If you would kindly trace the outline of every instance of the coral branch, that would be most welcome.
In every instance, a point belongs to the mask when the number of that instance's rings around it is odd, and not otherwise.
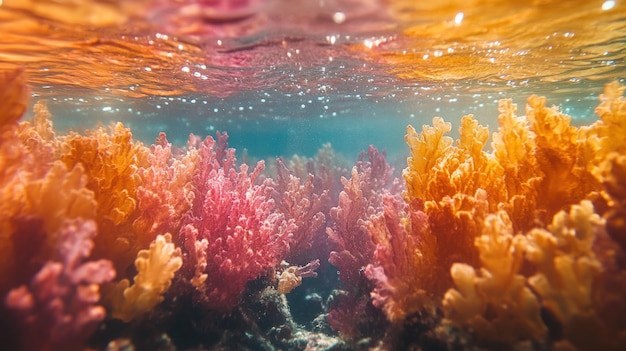
[[[521,235],[513,235],[512,224],[506,212],[501,211],[496,215],[490,215],[485,219],[484,234],[476,239],[475,243],[480,252],[481,269],[477,272],[471,265],[459,263],[452,264],[451,274],[457,289],[451,289],[446,292],[443,301],[446,318],[475,331],[479,339],[484,341],[509,343],[527,339],[541,340],[545,335],[547,330],[540,317],[540,305],[536,297],[526,285],[526,279],[520,272],[527,244],[526,238]]]
[[[196,285],[206,273],[209,277],[205,281],[206,304],[210,307],[225,312],[235,306],[247,282],[267,273],[279,264],[286,256],[295,226],[292,220],[286,221],[283,214],[274,211],[274,200],[270,197],[273,191],[271,179],[259,184],[255,184],[264,166],[263,162],[259,162],[252,172],[248,174],[248,166],[244,164],[239,167],[239,172],[235,167],[236,161],[233,149],[226,149],[227,134],[220,134],[217,143],[210,136],[200,145],[199,159],[193,180],[195,191],[195,200],[192,209],[187,215],[181,234],[188,238],[195,236],[197,241],[206,240],[208,244],[206,251],[206,270],[202,271],[200,266],[204,266],[203,254],[197,251],[206,245],[186,244],[185,247],[194,251],[195,260],[187,261],[192,265],[196,265],[194,276]]]
[[[302,284],[302,278],[313,277],[317,277],[317,273],[315,271],[320,265],[320,260],[315,260],[310,262],[304,266],[290,266],[285,269],[280,275],[278,284],[277,291],[282,294],[286,294],[295,288]]]
[[[29,286],[21,286],[10,291],[6,298],[6,305],[19,315],[22,325],[22,349],[27,350],[77,350],[82,349],[83,343],[95,329],[97,325],[105,316],[104,308],[95,304],[100,300],[99,285],[114,279],[115,272],[110,261],[106,260],[83,262],[91,253],[93,246],[92,238],[96,235],[95,222],[76,220],[66,222],[60,231],[60,241],[56,250],[61,262],[48,261],[34,277]]]
[[[297,227],[294,231],[290,244],[290,248],[287,260],[293,263],[299,264],[306,260],[308,251],[310,250],[315,239],[323,234],[323,227],[326,223],[326,219],[323,210],[329,202],[328,191],[324,190],[321,194],[316,194],[314,187],[314,176],[310,174],[302,184],[301,179],[291,174],[280,158],[276,160],[277,179],[274,188],[273,198],[276,202],[276,211],[283,214],[286,220],[292,220]]]
[[[112,317],[121,319],[125,321],[129,321],[150,310],[163,300],[162,296],[170,286],[174,275],[182,265],[182,261],[180,248],[176,248],[171,241],[172,236],[168,233],[164,235],[158,235],[148,250],[139,251],[135,264],[138,272],[134,279],[134,284],[129,287],[129,281],[125,278],[117,284],[114,293],[116,297],[113,304],[114,309]]]
[[[367,278],[374,282],[375,288],[371,295],[374,306],[381,308],[390,321],[402,321],[408,314],[418,311],[428,299],[423,288],[428,285],[425,280],[432,279],[420,251],[420,242],[430,234],[427,215],[420,211],[411,212],[410,222],[403,218],[405,214],[405,207],[398,198],[388,195],[383,198],[384,208],[384,213],[371,216],[367,224],[368,231],[376,244],[375,257],[376,265],[369,264],[364,272]]]

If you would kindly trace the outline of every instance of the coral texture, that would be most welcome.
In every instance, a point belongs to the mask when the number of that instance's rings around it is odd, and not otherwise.
[[[99,289],[101,284],[111,281],[115,277],[115,272],[110,261],[104,260],[84,262],[89,256],[94,246],[93,237],[97,234],[94,221],[75,220],[65,222],[60,230],[57,251],[59,261],[48,261],[33,278],[28,286],[21,286],[10,291],[6,298],[6,305],[17,313],[22,324],[21,349],[28,350],[79,350],[83,348],[83,343],[91,334],[106,315],[105,309],[97,304],[100,298]]]
[[[526,251],[528,239],[522,235],[514,235],[511,221],[506,212],[500,211],[496,214],[489,214],[485,220],[484,233],[476,239],[475,244],[479,248],[481,269],[477,271],[468,264],[456,263],[451,266],[451,275],[457,288],[448,290],[444,296],[443,303],[447,318],[457,323],[473,329],[479,337],[494,341],[508,342],[512,340],[541,339],[546,335],[546,329],[541,319],[539,301],[526,284],[526,278],[520,273]]]
[[[312,277],[317,277],[317,273],[315,271],[320,265],[320,260],[316,260],[310,262],[304,266],[289,266],[279,275],[278,280],[278,284],[277,291],[282,294],[288,293],[295,288],[301,285],[303,278]]]
[[[398,195],[400,191],[399,186],[392,176],[393,170],[386,161],[384,153],[380,153],[374,147],[370,147],[367,153],[361,154],[358,162],[352,169],[351,179],[340,178],[345,188],[339,195],[338,206],[331,208],[330,215],[334,225],[327,228],[329,243],[331,250],[328,261],[337,268],[342,285],[343,292],[337,296],[336,303],[331,307],[327,318],[331,326],[346,336],[353,337],[359,337],[359,322],[368,319],[366,307],[369,302],[369,296],[371,285],[365,274],[368,264],[373,263],[375,246],[367,227],[367,222],[370,217],[382,212],[384,194],[394,193]]]
[[[114,294],[118,295],[114,299],[112,317],[121,319],[125,321],[129,321],[140,315],[149,311],[159,303],[163,301],[163,294],[170,286],[175,274],[182,265],[181,250],[173,245],[171,235],[168,233],[164,235],[158,235],[148,250],[140,250],[134,264],[138,272],[134,279],[133,285],[129,286],[129,280],[123,279],[117,284]]]
[[[326,223],[326,218],[323,211],[329,202],[328,190],[323,190],[320,195],[315,193],[314,176],[310,173],[304,182],[288,170],[281,159],[277,159],[276,164],[277,175],[273,195],[276,205],[276,211],[282,213],[288,221],[292,221],[296,227],[290,242],[289,254],[286,258],[289,262],[297,264],[304,264],[309,256],[314,242],[324,233],[323,229]]]
[[[237,172],[234,149],[227,149],[227,134],[218,134],[218,141],[208,136],[200,145],[198,163],[192,179],[195,194],[193,207],[186,215],[181,234],[185,240],[193,240],[199,244],[186,244],[187,249],[193,252],[187,264],[193,267],[195,283],[205,295],[205,303],[211,308],[222,311],[227,311],[235,306],[247,282],[265,274],[273,274],[273,270],[287,255],[291,238],[296,227],[292,219],[287,221],[282,213],[274,212],[275,203],[271,196],[273,191],[271,179],[256,185],[257,180],[263,169],[265,163],[259,162],[252,172],[248,174],[248,165],[242,164]]]
[[[411,221],[402,220],[409,206],[404,206],[398,198],[388,195],[383,198],[384,212],[380,214],[372,215],[367,223],[368,231],[371,235],[376,247],[374,254],[376,265],[368,264],[365,271],[367,278],[374,282],[375,287],[371,294],[374,306],[382,308],[388,319],[395,322],[403,320],[407,315],[418,310],[427,298],[423,287],[427,285],[424,280],[429,278],[429,271],[421,269],[425,266],[424,257],[420,252],[420,241],[429,229],[427,216],[421,211],[415,211],[410,214]]]

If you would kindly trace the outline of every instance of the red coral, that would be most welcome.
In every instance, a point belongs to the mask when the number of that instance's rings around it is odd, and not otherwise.
[[[100,300],[99,285],[113,280],[115,272],[110,261],[102,260],[83,263],[93,249],[93,238],[96,234],[95,221],[68,220],[60,233],[60,241],[56,250],[60,261],[48,261],[35,276],[28,287],[24,285],[10,291],[6,298],[6,306],[17,313],[22,324],[22,350],[69,350],[80,349],[83,343],[95,329],[97,325],[105,316],[105,309],[95,304]]]
[[[203,287],[206,297],[205,302],[211,308],[225,312],[235,306],[248,281],[256,278],[277,266],[288,252],[290,239],[295,228],[293,221],[286,221],[283,214],[274,212],[274,201],[271,197],[273,190],[270,179],[260,184],[255,184],[264,167],[264,162],[259,162],[250,174],[247,165],[243,164],[237,172],[234,149],[227,149],[227,134],[218,134],[218,142],[208,136],[200,146],[198,163],[192,182],[195,189],[195,198],[193,208],[189,211],[180,236],[188,238],[196,237],[199,242],[206,238],[208,243],[206,269],[207,278]],[[207,246],[185,244],[186,249],[193,248],[195,260],[188,260],[187,265],[203,265],[201,249]],[[194,269],[196,276],[202,273]]]

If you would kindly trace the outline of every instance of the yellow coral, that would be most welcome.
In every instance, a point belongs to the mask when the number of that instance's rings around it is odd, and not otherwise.
[[[593,289],[601,271],[601,265],[592,250],[592,245],[598,230],[605,222],[595,213],[591,201],[584,200],[578,205],[573,205],[569,213],[562,211],[555,215],[552,224],[548,226],[548,230],[540,229],[531,230],[527,235],[529,244],[526,257],[537,266],[537,273],[528,279],[529,283],[542,299],[542,304],[552,312],[558,320],[566,324],[575,315],[589,312],[592,308]]]
[[[556,107],[549,108],[545,107],[546,101],[544,97],[531,96],[528,100],[527,114],[531,129],[535,135],[535,152],[539,174],[543,179],[538,185],[537,191],[538,193],[537,204],[540,210],[545,210],[547,215],[543,218],[547,222],[554,214],[568,206],[589,197],[591,193],[599,190],[600,186],[588,169],[588,165],[592,160],[587,152],[587,141],[577,128],[570,125],[570,117],[561,113]]]
[[[56,240],[53,234],[59,231],[63,222],[67,219],[79,218],[90,219],[95,218],[96,206],[93,192],[86,187],[87,179],[82,165],[76,165],[69,171],[61,161],[56,161],[44,178],[32,181],[24,185],[24,197],[23,210],[17,215],[26,216],[33,215],[43,219],[43,227],[48,236],[50,247],[54,247]]]
[[[452,189],[447,189],[443,190],[437,189],[435,194],[431,194],[431,188],[430,183],[436,178],[437,172],[437,165],[443,160],[452,144],[453,139],[446,135],[451,129],[451,124],[446,122],[441,117],[433,118],[433,126],[423,126],[422,133],[418,134],[412,126],[408,125],[405,140],[410,149],[411,155],[407,160],[408,167],[403,171],[403,175],[406,181],[407,189],[405,196],[407,202],[411,203],[410,199],[415,199],[419,198],[429,200],[435,198],[439,198],[445,195],[452,195]]]
[[[626,87],[622,87],[618,82],[613,82],[605,85],[604,93],[600,95],[601,104],[595,109],[595,113],[601,118],[602,124],[597,126],[601,141],[598,157],[599,161],[608,153],[614,151],[622,154],[626,154],[626,121],[626,100],[623,96]]]
[[[114,291],[112,316],[125,321],[129,321],[151,309],[163,300],[163,294],[170,286],[175,273],[179,270],[182,265],[181,251],[171,241],[172,235],[168,233],[164,235],[159,235],[150,246],[149,250],[140,250],[134,263],[138,272],[134,279],[134,284],[129,287],[129,281],[125,279],[119,282]]]
[[[475,330],[480,339],[492,341],[509,342],[527,338],[539,339],[546,335],[546,329],[542,322],[540,314],[540,305],[536,297],[525,284],[525,277],[519,274],[524,257],[526,238],[521,235],[513,235],[513,226],[506,212],[501,211],[496,215],[490,215],[485,219],[484,234],[476,239],[475,243],[480,252],[480,260],[482,267],[478,273],[469,265],[461,263],[453,264],[450,271],[457,289],[448,289],[443,300],[443,306],[447,319]]]

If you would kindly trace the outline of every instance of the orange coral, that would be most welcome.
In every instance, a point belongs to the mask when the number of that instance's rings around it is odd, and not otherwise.
[[[147,149],[141,143],[133,141],[131,132],[119,122],[111,127],[109,131],[101,127],[89,132],[84,136],[74,133],[60,138],[61,144],[61,152],[60,159],[69,167],[79,164],[83,166],[88,177],[87,187],[94,192],[97,205],[97,221],[99,229],[99,235],[95,238],[96,246],[94,253],[95,257],[106,257],[112,259],[116,265],[116,270],[123,273],[127,266],[131,263],[139,248],[144,247],[155,238],[147,233],[135,233],[132,228],[132,219],[136,217],[137,202],[136,193],[141,181],[138,168],[145,165]]]
[[[609,209],[605,215],[606,221],[606,228],[609,235],[621,246],[623,250],[626,250],[626,155],[621,155],[616,153],[612,153],[607,156],[605,161],[601,163],[599,171],[599,176],[605,188],[604,194],[608,201]]]
[[[545,98],[532,96],[528,99],[527,116],[530,123],[530,129],[535,133],[535,152],[537,163],[536,167],[540,170],[542,179],[537,186],[537,209],[546,211],[547,216],[543,218],[548,220],[557,212],[572,204],[577,203],[583,199],[591,197],[591,193],[600,189],[599,184],[588,170],[588,166],[592,160],[587,152],[587,141],[577,128],[570,125],[570,117],[559,112],[556,107],[547,108]]]
[[[0,72],[0,130],[6,126],[10,126],[18,121],[26,110],[28,99],[28,92],[26,84],[26,79],[22,69],[17,68],[12,70],[7,70]]]
[[[600,143],[598,151],[597,159],[602,160],[605,155],[613,151],[622,154],[626,154],[626,120],[626,100],[623,96],[626,87],[622,87],[618,82],[613,82],[605,85],[604,93],[600,95],[601,104],[595,109],[595,113],[601,118],[602,123],[594,125],[597,127],[597,133],[600,138]]]
[[[477,272],[472,266],[462,263],[453,264],[450,271],[457,288],[448,290],[443,298],[443,305],[446,316],[449,320],[473,329],[481,340],[508,342],[527,338],[540,339],[546,335],[546,328],[541,320],[539,303],[536,297],[526,285],[526,279],[520,272],[528,240],[522,235],[514,235],[512,223],[505,211],[500,211],[495,215],[491,214],[485,219],[484,233],[474,241],[480,252],[481,269]]]
[[[94,219],[96,211],[96,205],[93,192],[86,187],[87,179],[82,165],[78,164],[69,170],[62,162],[56,161],[43,179],[33,180],[24,186],[24,201],[22,209],[17,215],[26,217],[33,215],[43,219],[43,229],[48,235],[48,240],[51,246],[57,241],[53,234],[57,232],[65,219],[81,218],[86,219]]]
[[[18,124],[17,122],[24,112],[28,101],[28,94],[24,77],[21,68],[7,71],[0,71],[0,291],[5,291],[12,271],[12,265],[14,260],[11,240],[15,227],[9,222],[20,202],[20,196],[16,194],[23,185],[24,176],[28,174],[29,165],[24,165],[24,159],[28,159],[34,167],[35,162],[21,146],[16,131]]]
[[[522,116],[517,116],[517,106],[509,99],[503,99],[498,102],[499,117],[498,115],[499,129],[493,135],[492,149],[497,161],[503,168],[503,174],[502,178],[506,189],[506,195],[498,206],[507,211],[512,221],[514,230],[527,228],[534,223],[537,193],[537,184],[542,181],[541,175],[538,171],[535,153],[535,134],[530,131],[527,119]]]
[[[418,270],[429,270],[434,278],[428,280],[423,288],[432,293],[439,294],[444,293],[450,283],[447,272],[452,262],[464,262],[472,264],[477,262],[477,253],[473,245],[474,238],[481,234],[483,219],[488,212],[496,209],[498,204],[506,195],[502,181],[503,169],[492,155],[482,151],[489,137],[487,128],[479,125],[472,115],[462,117],[459,139],[454,146],[452,138],[444,135],[450,131],[450,124],[445,122],[440,118],[433,118],[433,127],[424,126],[422,133],[418,135],[410,125],[407,129],[406,140],[411,150],[411,157],[407,160],[408,166],[403,173],[407,186],[405,199],[413,211],[423,210],[427,215],[430,228],[421,238],[420,253],[428,264]]]
[[[533,229],[527,234],[529,242],[526,258],[537,266],[537,273],[528,278],[528,283],[540,298],[545,309],[550,312],[554,319],[562,324],[565,338],[580,350],[591,350],[597,347],[604,349],[615,349],[604,333],[595,335],[592,329],[605,330],[597,314],[595,302],[603,268],[602,264],[593,251],[593,245],[604,224],[600,217],[596,214],[590,201],[584,200],[578,205],[573,205],[569,212],[561,211],[555,215],[552,224],[546,229]]]
[[[140,161],[144,161],[145,148],[139,143],[133,141],[131,132],[120,123],[118,123],[111,127],[110,134],[103,128],[98,128],[87,135],[83,136],[73,133],[63,138],[62,153],[61,158],[66,165],[71,166],[80,163],[84,166],[89,176],[89,188],[94,191],[99,204],[98,214],[101,220],[108,220],[118,225],[127,220],[136,207],[135,192],[140,182],[137,170]]]
[[[449,290],[444,302],[448,307],[450,318],[460,323],[476,323],[478,316],[484,317],[484,305],[502,303],[510,308],[494,318],[507,318],[506,313],[528,312],[532,298],[519,282],[519,264],[507,267],[495,267],[485,255],[499,247],[487,245],[486,238],[493,244],[508,237],[516,237],[513,252],[523,252],[525,244],[514,233],[533,229],[529,235],[529,247],[538,246],[535,250],[529,249],[530,261],[540,263],[536,255],[549,253],[555,235],[543,229],[554,215],[554,221],[550,228],[564,228],[562,211],[586,199],[598,201],[602,181],[607,188],[603,193],[610,210],[607,216],[611,218],[609,232],[616,238],[626,222],[623,200],[614,200],[626,193],[616,180],[623,178],[620,158],[619,154],[626,143],[624,130],[626,110],[621,88],[616,83],[607,86],[596,111],[602,120],[589,127],[576,128],[570,124],[570,118],[555,107],[547,108],[545,98],[530,96],[525,117],[517,117],[515,105],[508,99],[499,102],[499,131],[493,134],[492,152],[482,151],[489,135],[487,129],[481,126],[469,115],[461,119],[460,138],[455,142],[445,135],[452,128],[440,118],[433,119],[433,127],[425,126],[420,135],[409,125],[405,138],[412,152],[403,174],[407,184],[405,199],[413,211],[422,209],[428,217],[428,230],[421,233],[419,251],[420,262],[414,274],[421,277],[419,284],[410,289],[416,291],[423,290],[436,296],[446,290],[450,282],[443,273],[452,267],[452,276],[460,290]],[[535,315],[525,327],[517,330],[522,336],[535,338],[542,334]],[[584,202],[571,209],[592,216],[591,203]],[[548,290],[539,274],[530,280],[538,291]],[[483,327],[489,334],[508,338],[484,321]],[[500,221],[508,224],[496,227],[490,213],[499,213]],[[472,266],[479,263],[474,241],[480,252],[481,274],[476,273]],[[501,283],[500,291],[496,295],[480,290],[489,288]],[[430,280],[425,278],[423,271],[430,271],[437,278]],[[505,294],[529,297],[517,301]],[[389,244],[379,240],[378,244],[390,249]],[[544,305],[549,303],[546,297],[539,294]],[[588,277],[594,263],[589,260]],[[553,272],[549,281],[555,281],[557,274]],[[559,294],[575,287],[573,283]],[[374,239],[378,230],[373,230]]]
[[[164,299],[162,295],[170,286],[175,273],[182,267],[181,250],[173,245],[171,234],[162,235],[158,235],[147,250],[140,250],[135,261],[135,265],[138,272],[134,279],[134,284],[130,286],[130,282],[126,279],[121,280],[115,288],[113,300],[113,317],[128,321],[150,310]]]
[[[402,172],[406,182],[407,189],[405,197],[409,203],[414,199],[418,198],[426,200],[439,199],[446,195],[451,195],[454,193],[450,185],[442,184],[443,189],[439,189],[431,185],[437,178],[439,171],[436,166],[444,162],[445,157],[452,146],[453,141],[451,137],[444,135],[451,131],[451,124],[446,122],[441,118],[433,118],[433,126],[424,126],[420,135],[412,126],[408,125],[405,140],[409,147],[412,156],[407,159],[408,167]]]

